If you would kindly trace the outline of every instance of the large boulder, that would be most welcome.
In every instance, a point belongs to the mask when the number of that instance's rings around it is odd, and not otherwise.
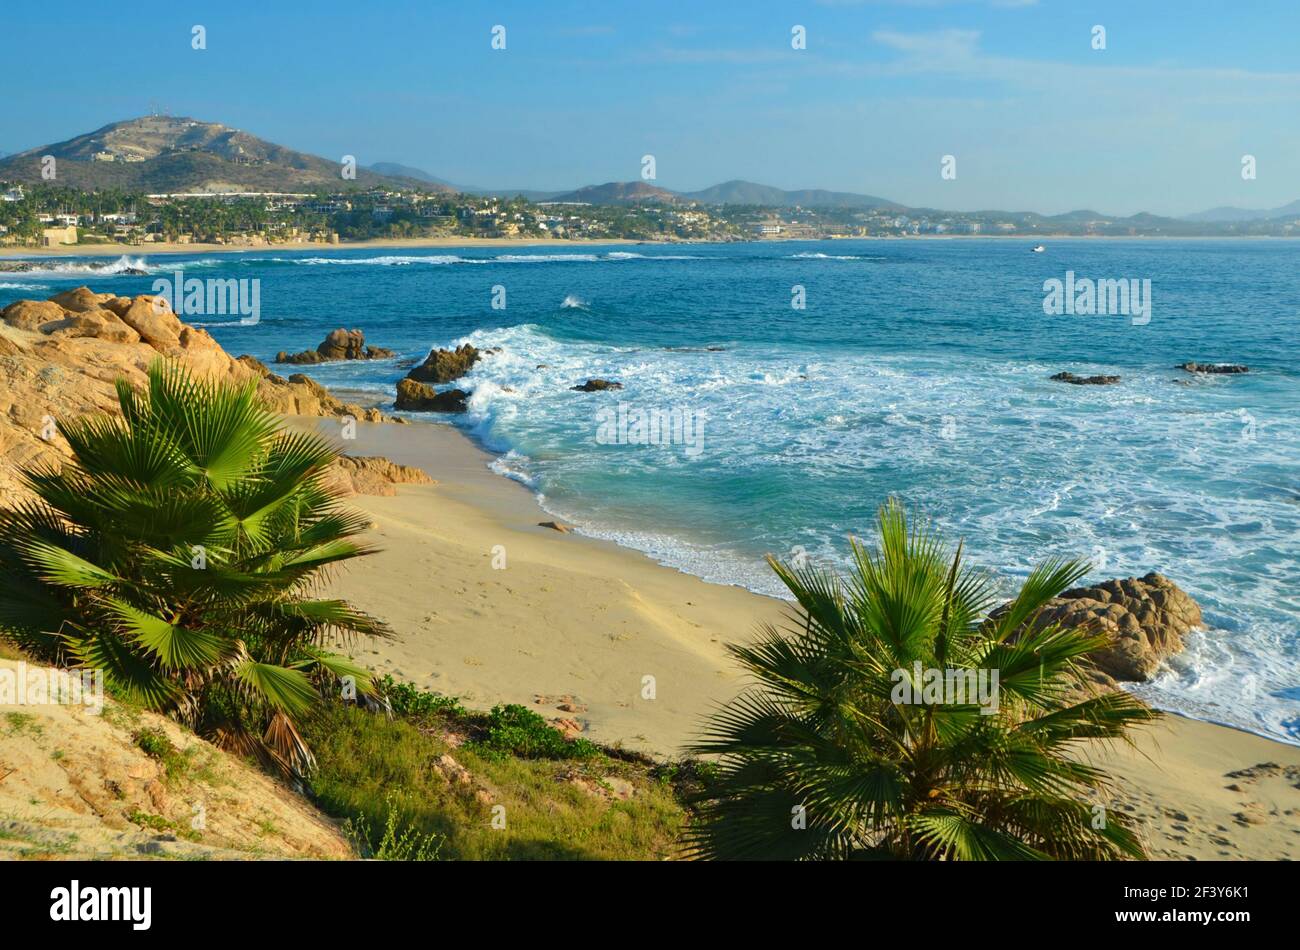
[[[1036,630],[1054,624],[1105,634],[1111,639],[1111,645],[1091,657],[1100,672],[1118,681],[1144,681],[1149,679],[1163,660],[1182,651],[1185,636],[1203,623],[1200,607],[1188,594],[1163,575],[1152,572],[1140,578],[1113,579],[1094,586],[1071,589],[1051,600],[1032,621]],[[994,618],[1006,610],[1005,605],[994,612]]]
[[[54,338],[65,337],[93,338],[115,343],[136,343],[140,341],[139,334],[114,313],[108,310],[99,309],[72,313],[61,320],[45,324],[39,329],[43,333]]]
[[[316,350],[310,350],[292,354],[282,351],[278,353],[275,359],[275,363],[308,364],[344,360],[364,360],[390,358],[394,355],[393,351],[385,348],[365,345],[364,332],[358,329],[349,330],[342,328],[337,328],[329,333]]]
[[[431,350],[424,362],[410,371],[406,378],[423,383],[440,384],[451,382],[466,375],[470,369],[482,356],[481,352],[471,344],[463,344],[454,350],[440,349]]]
[[[64,308],[51,301],[19,300],[4,308],[0,315],[6,324],[20,330],[39,331],[43,325],[64,319],[66,315]]]
[[[79,313],[98,310],[108,301],[117,299],[114,294],[96,294],[87,287],[83,286],[52,296],[50,301],[74,313]]]
[[[433,386],[408,378],[398,381],[395,407],[400,410],[458,413],[466,411],[467,405],[468,393],[458,389],[439,392]]]
[[[166,298],[143,295],[135,297],[125,312],[120,315],[122,321],[138,333],[143,341],[156,349],[165,350],[179,345],[181,332],[184,326],[179,319],[172,311]]]

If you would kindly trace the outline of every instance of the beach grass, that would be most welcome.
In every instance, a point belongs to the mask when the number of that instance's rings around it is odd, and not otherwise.
[[[660,860],[679,856],[679,839],[688,814],[681,802],[687,769],[660,766],[602,751],[577,758],[531,758],[495,749],[483,740],[462,741],[466,732],[487,732],[491,716],[476,714],[389,716],[335,704],[306,726],[319,765],[310,782],[310,794],[321,809],[361,834],[357,849],[363,854],[378,855],[380,830],[395,825],[400,833],[433,838],[438,860]]]

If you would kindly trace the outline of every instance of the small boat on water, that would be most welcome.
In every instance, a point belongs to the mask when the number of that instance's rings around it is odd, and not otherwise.
[[[1045,246],[1040,244],[1033,247],[1032,252],[1035,253],[1041,253],[1045,251]]]

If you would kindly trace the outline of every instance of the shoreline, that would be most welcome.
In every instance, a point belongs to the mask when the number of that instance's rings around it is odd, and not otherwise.
[[[115,244],[72,245],[44,248],[8,246],[0,247],[0,258],[13,258],[135,256],[266,252],[352,250],[370,248],[396,248],[502,246],[595,246],[609,244],[670,244],[683,242],[657,242],[616,238],[596,240],[565,238],[561,239],[444,237],[379,239],[336,243],[306,242],[271,243],[256,245],[240,245],[197,243],[184,244],[163,242],[138,245]]]
[[[746,641],[763,622],[780,624],[788,603],[737,587],[710,583],[612,542],[538,526],[550,518],[528,487],[487,469],[491,455],[454,427],[417,422],[404,426],[358,423],[355,440],[340,444],[352,455],[382,455],[427,471],[435,485],[397,487],[395,496],[358,496],[347,501],[372,519],[371,542],[380,550],[332,579],[328,591],[384,616],[397,634],[394,640],[357,644],[352,655],[376,670],[482,709],[505,703],[519,703],[553,720],[570,720],[595,742],[677,759],[711,710],[743,689],[746,681],[723,644]],[[1104,805],[1122,809],[1141,823],[1155,859],[1285,858],[1300,848],[1300,747],[1235,728],[1168,713],[1161,721],[1137,733],[1135,746],[1091,747],[1087,758],[1110,769],[1119,789]],[[336,437],[337,422],[296,418],[291,424]],[[655,698],[643,699],[644,677],[654,676]]]
[[[118,244],[60,245],[56,247],[0,246],[0,258],[99,257],[307,251],[356,250],[371,248],[542,247],[550,246],[571,247],[614,245],[643,245],[668,247],[687,245],[726,244],[841,243],[847,241],[986,241],[1038,243],[1044,241],[1251,241],[1286,242],[1300,239],[1265,235],[1064,235],[1042,234],[929,234],[925,235],[882,235],[814,238],[786,237],[726,240],[681,239],[663,240],[620,238],[480,238],[461,236],[415,238],[386,238],[336,243],[300,242],[253,245],[159,243],[139,245]]]
[[[428,427],[444,433],[447,443],[439,445],[439,451],[452,454],[473,453],[481,464],[485,482],[505,482],[520,496],[516,504],[531,505],[539,519],[565,522],[573,537],[606,549],[611,548],[648,562],[658,569],[693,579],[709,586],[734,590],[783,606],[789,606],[795,602],[748,586],[743,582],[707,578],[662,559],[653,552],[616,540],[589,533],[583,526],[567,523],[564,518],[544,505],[532,487],[493,468],[491,464],[501,456],[483,444],[472,434],[450,423],[437,423],[418,418],[420,413],[403,413],[409,425],[415,427]],[[1199,718],[1185,711],[1154,706],[1166,715],[1254,737],[1286,748],[1300,750],[1300,741],[1293,742],[1232,722],[1208,718]],[[390,412],[390,402],[367,390],[350,389],[344,386],[332,388],[331,392],[349,402]],[[429,467],[431,461],[427,452],[415,451],[399,459],[400,450],[390,445],[380,454],[424,471],[437,481],[440,477]],[[320,421],[302,417],[291,420],[294,425]],[[345,454],[354,454],[350,446],[339,443]],[[463,462],[457,465],[462,477],[466,470]],[[451,443],[463,445],[461,449],[451,448]]]

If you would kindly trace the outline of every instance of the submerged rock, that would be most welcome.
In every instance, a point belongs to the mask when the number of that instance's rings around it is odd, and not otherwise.
[[[451,382],[464,376],[481,357],[482,353],[471,344],[463,344],[454,350],[440,349],[431,350],[424,362],[410,371],[406,378],[425,383],[439,384]]]
[[[455,389],[439,392],[431,385],[408,378],[398,381],[395,407],[400,410],[457,413],[466,412],[469,393],[459,389]]]
[[[1118,384],[1122,378],[1117,375],[1102,375],[1082,376],[1066,371],[1062,371],[1048,378],[1051,380],[1078,385],[1107,385]]]
[[[1211,364],[1192,362],[1186,362],[1175,367],[1190,373],[1203,374],[1243,374],[1249,371],[1247,366],[1239,364]]]
[[[1071,589],[1052,599],[1032,621],[1035,630],[1054,624],[1108,635],[1112,641],[1109,647],[1092,655],[1092,660],[1101,672],[1118,681],[1143,681],[1148,680],[1163,660],[1182,651],[1186,635],[1203,623],[1200,607],[1192,597],[1163,575],[1153,572],[1139,578],[1113,579],[1094,586]],[[1004,605],[993,612],[992,618],[1000,617],[1008,607]]]
[[[310,350],[292,354],[282,351],[278,353],[275,359],[275,363],[308,364],[344,360],[366,360],[390,358],[394,355],[393,351],[385,348],[365,345],[363,332],[358,329],[349,330],[338,328],[329,333],[316,350]]]
[[[596,378],[588,379],[584,384],[571,387],[572,391],[592,392],[623,389],[622,383]]]

